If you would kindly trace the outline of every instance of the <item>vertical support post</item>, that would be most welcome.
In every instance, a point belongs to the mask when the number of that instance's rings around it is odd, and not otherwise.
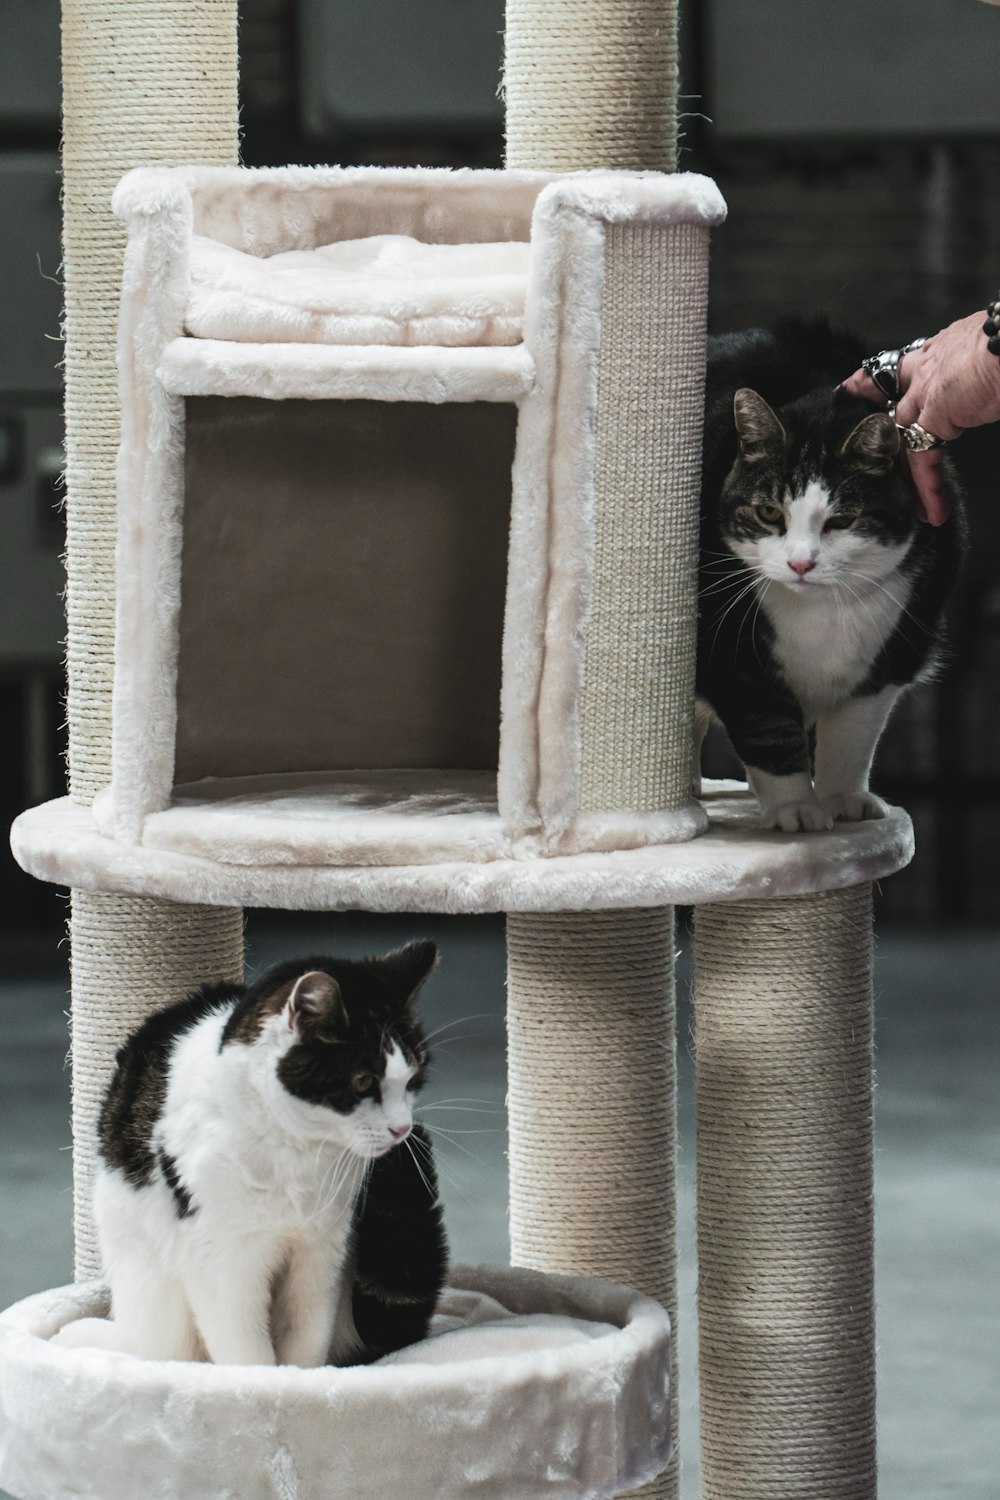
[[[672,911],[508,917],[512,1256],[539,1268],[617,1276],[664,1300],[676,1315],[674,1018]],[[685,731],[654,679],[662,643],[657,637],[657,611],[638,582],[656,556],[654,509],[665,506],[668,438],[650,443],[648,473],[638,492],[627,485],[622,465],[631,423],[649,397],[640,387],[648,362],[618,360],[627,331],[613,327],[619,308],[607,298],[630,299],[643,247],[625,230],[609,237],[605,307],[612,321],[599,401],[595,547],[605,549],[595,588],[592,618],[599,623],[588,658],[581,724],[581,777],[587,811],[655,809],[672,793],[673,738]],[[505,80],[508,166],[515,169],[672,169],[676,152],[677,0],[507,0]],[[694,620],[694,541],[678,564],[679,588],[666,608]],[[663,1500],[677,1497],[677,1456],[667,1473],[641,1493]],[[682,660],[679,699],[693,699],[693,670]],[[628,663],[635,667],[631,690],[623,699],[618,689]],[[694,524],[694,498],[687,494],[689,514],[678,511],[679,525]],[[607,1085],[623,1088],[615,1121]]]
[[[698,1218],[702,1492],[707,1500],[872,1500],[876,1493],[872,1157],[872,889],[866,885],[805,897],[701,907],[695,917]]]
[[[670,912],[629,911],[541,916],[509,914],[507,932],[511,1000],[508,1016],[512,1259],[520,1265],[616,1278],[672,1306],[676,1295],[676,1266],[670,1251],[674,1227],[675,1152],[673,1106],[676,1072],[672,970],[673,925]]]
[[[238,909],[198,907],[137,898],[95,895],[78,891],[72,894],[71,933],[75,1256],[77,1279],[98,1274],[100,1261],[91,1211],[97,1120],[117,1050],[129,1030],[157,1007],[188,994],[203,983],[241,979],[243,962],[242,912]]]
[[[677,138],[676,111],[678,55],[677,0],[520,0],[506,0],[505,82],[507,163],[511,168],[568,171],[596,168],[623,170],[673,170],[676,160]]]
[[[65,333],[66,349],[68,703],[70,791],[76,801],[86,805],[109,780],[114,649],[116,510],[115,477],[119,419],[115,350],[124,231],[109,209],[113,186],[134,165],[235,164],[238,152],[236,0],[62,0]],[[167,903],[75,893],[72,904],[75,1176],[78,1275],[93,1273],[97,1264],[87,1193],[93,1166],[95,1116],[117,1045],[150,1008],[180,997],[202,980],[239,976],[242,970],[242,915],[238,910],[183,907]]]

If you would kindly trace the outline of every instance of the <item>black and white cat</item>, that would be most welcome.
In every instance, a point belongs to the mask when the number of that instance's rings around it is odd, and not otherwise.
[[[446,1247],[429,1141],[413,1120],[413,1100],[428,1067],[428,1050],[414,1010],[415,997],[437,961],[433,943],[418,942],[383,957],[352,961],[322,957],[284,963],[250,986],[212,985],[148,1018],[123,1045],[99,1120],[100,1156],[93,1207],[112,1296],[111,1318],[71,1322],[56,1339],[67,1346],[95,1345],[149,1358],[305,1366],[366,1361],[423,1337],[444,1281]]]
[[[877,740],[901,691],[934,669],[942,614],[960,559],[964,537],[959,496],[953,492],[951,518],[938,529],[920,522],[893,417],[835,389],[836,382],[861,364],[862,346],[822,324],[792,323],[709,339],[703,481],[696,731],[698,748],[713,716],[721,720],[760,803],[763,828],[821,830],[840,820],[884,817],[885,805],[868,788]]]

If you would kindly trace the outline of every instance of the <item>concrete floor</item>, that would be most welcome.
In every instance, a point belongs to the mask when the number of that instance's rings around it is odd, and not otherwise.
[[[1000,1274],[1000,935],[886,932],[881,935],[877,970],[879,1055],[877,1188],[881,1500],[996,1500],[1000,1493]],[[473,1101],[469,1111],[435,1109],[428,1117],[444,1131],[436,1142],[454,1257],[466,1261],[505,1261],[508,1255],[504,1119],[503,932],[500,920],[279,917],[251,916],[248,926],[250,961],[256,969],[298,950],[377,951],[417,933],[438,939],[444,958],[423,1003],[428,1028],[456,1022],[436,1042],[437,1076],[428,1099]],[[42,972],[0,962],[0,1124],[3,1211],[0,1220],[0,1305],[71,1278],[69,1110],[65,985],[54,950]],[[683,1497],[695,1500],[698,1494],[692,1089],[687,1039],[689,967],[682,959],[680,1204]]]

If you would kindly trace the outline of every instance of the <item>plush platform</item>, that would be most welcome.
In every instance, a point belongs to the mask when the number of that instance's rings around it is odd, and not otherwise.
[[[597,1500],[626,1492],[661,1471],[669,1457],[670,1320],[660,1305],[616,1283],[491,1268],[454,1268],[431,1338],[375,1366],[306,1370],[143,1361],[103,1351],[58,1349],[46,1340],[70,1319],[104,1313],[107,1290],[97,1281],[47,1292],[18,1303],[0,1316],[0,1484],[19,1500],[138,1500],[403,1500]]]
[[[710,830],[689,842],[597,853],[534,858],[525,846],[523,858],[447,859],[428,864],[356,865],[298,863],[288,844],[278,862],[275,847],[284,821],[306,859],[305,839],[322,842],[322,822],[315,809],[300,829],[280,802],[259,810],[260,863],[237,864],[220,857],[227,833],[225,799],[198,812],[189,804],[179,805],[171,838],[196,835],[203,853],[127,844],[99,833],[92,810],[61,799],[22,813],[12,828],[11,845],[20,866],[38,878],[84,890],[155,897],[185,902],[311,910],[420,911],[454,913],[608,910],[788,896],[846,887],[883,878],[905,866],[913,855],[912,825],[904,811],[892,808],[886,819],[837,826],[832,832],[791,834],[759,831],[757,803],[739,783],[710,783],[704,802]],[[455,816],[500,836],[499,823],[483,797]],[[229,841],[229,857],[247,853]],[[340,838],[343,824],[337,818],[330,824]],[[206,855],[214,831],[215,856]]]
[[[411,235],[383,234],[260,257],[202,235],[192,236],[190,267],[191,284],[185,318],[185,331],[193,336],[244,342],[464,346],[518,344],[522,339],[529,245],[518,241],[483,244],[425,244]]]

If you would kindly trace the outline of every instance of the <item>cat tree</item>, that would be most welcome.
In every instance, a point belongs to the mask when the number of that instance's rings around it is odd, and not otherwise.
[[[20,817],[12,841],[24,868],[71,887],[77,1274],[98,1270],[88,1205],[95,1115],[116,1045],[148,1008],[242,968],[242,906],[508,913],[512,1260],[529,1271],[458,1275],[448,1311],[472,1293],[605,1325],[602,1335],[536,1358],[511,1346],[437,1371],[261,1372],[147,1366],[140,1378],[101,1355],[49,1349],[44,1336],[100,1294],[91,1286],[29,1300],[0,1319],[7,1383],[0,1409],[0,1481],[24,1496],[76,1494],[92,1403],[119,1413],[118,1440],[164,1496],[218,1495],[220,1479],[193,1477],[191,1412],[232,1462],[234,1431],[266,1434],[239,1451],[241,1497],[340,1495],[313,1436],[333,1400],[361,1434],[343,1495],[385,1494],[478,1495],[516,1497],[613,1495],[662,1469],[669,1447],[664,1306],[675,1308],[673,903],[696,905],[702,1492],[713,1500],[866,1500],[875,1493],[872,1312],[870,882],[904,864],[912,850],[905,816],[819,835],[759,835],[747,797],[719,788],[702,809],[689,796],[699,461],[708,230],[724,210],[711,183],[656,175],[675,161],[676,12],[669,0],[507,0],[507,172],[237,171],[235,5],[228,0],[64,0],[70,796]],[[418,345],[392,305],[393,344],[264,342],[192,334],[194,282],[231,254],[266,255],[400,232],[447,252],[490,243],[522,246],[523,308],[491,281],[493,342]],[[423,1396],[453,1459],[444,1473],[419,1439]],[[407,1475],[365,1426],[376,1398]],[[104,1500],[137,1490],[128,1461],[116,1480],[93,1470]],[[642,1493],[676,1497],[677,1458]],[[649,1295],[543,1275],[611,1276]],[[121,453],[114,356],[120,288]]]

